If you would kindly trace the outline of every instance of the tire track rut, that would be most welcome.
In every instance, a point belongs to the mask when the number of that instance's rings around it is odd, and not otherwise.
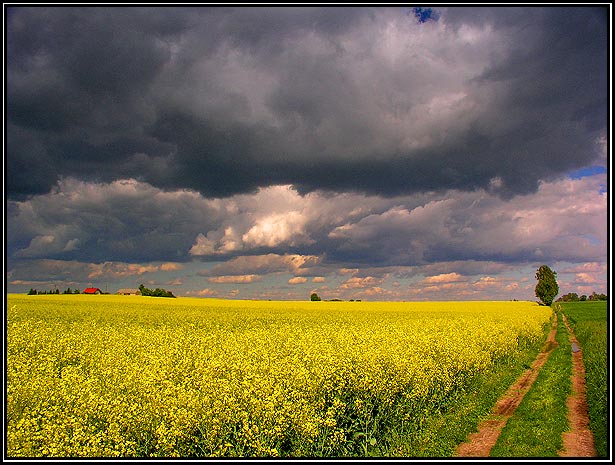
[[[585,374],[582,352],[578,341],[568,322],[566,317],[562,313],[564,322],[567,328],[569,334],[569,338],[573,348],[573,372],[571,376],[572,386],[572,392],[567,401],[570,431],[563,433],[563,437],[564,449],[558,453],[562,457],[597,457],[594,441],[593,434],[589,428],[589,420],[588,407],[586,397]]]

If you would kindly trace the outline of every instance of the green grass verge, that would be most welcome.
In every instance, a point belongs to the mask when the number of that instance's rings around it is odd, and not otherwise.
[[[590,423],[589,427],[594,436],[594,441],[598,457],[606,458],[608,454],[609,437],[608,426],[608,376],[607,347],[608,343],[607,328],[607,314],[608,308],[606,300],[596,302],[575,302],[561,303],[562,308],[581,346],[586,373],[586,393],[589,410]]]
[[[469,434],[477,432],[479,423],[489,416],[496,402],[532,363],[540,351],[551,329],[551,324],[545,326],[543,338],[531,344],[523,340],[515,353],[498,361],[489,369],[477,375],[469,381],[465,389],[457,393],[446,409],[427,415],[420,424],[420,430],[394,430],[387,442],[387,447],[380,450],[378,455],[389,457],[423,457],[440,458],[453,457],[458,445],[466,441]]]
[[[558,457],[558,451],[563,448],[562,433],[568,430],[567,408],[566,401],[571,392],[572,357],[571,346],[567,330],[560,313],[558,317],[558,324],[556,340],[559,345],[555,348],[545,363],[532,387],[505,426],[491,452],[490,457]]]

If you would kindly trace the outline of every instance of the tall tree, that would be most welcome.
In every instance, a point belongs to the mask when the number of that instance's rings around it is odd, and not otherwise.
[[[536,273],[536,278],[538,282],[535,289],[535,294],[545,306],[550,306],[560,290],[556,279],[557,273],[552,270],[546,265],[541,265]]]

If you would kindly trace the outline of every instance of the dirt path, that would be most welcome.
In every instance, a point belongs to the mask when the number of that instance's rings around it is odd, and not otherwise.
[[[460,444],[456,450],[455,457],[488,457],[492,448],[495,444],[501,431],[535,381],[541,368],[557,345],[555,338],[557,327],[557,312],[555,316],[551,331],[541,351],[529,369],[525,371],[501,398],[497,402],[490,416],[478,426],[478,432],[469,435],[467,442]]]
[[[568,330],[570,339],[573,349],[573,372],[571,376],[572,384],[572,395],[567,399],[568,413],[568,418],[571,430],[563,434],[564,449],[558,453],[563,457],[596,457],[596,452],[592,433],[589,429],[589,422],[588,407],[586,399],[585,372],[581,348],[564,314],[563,320]]]

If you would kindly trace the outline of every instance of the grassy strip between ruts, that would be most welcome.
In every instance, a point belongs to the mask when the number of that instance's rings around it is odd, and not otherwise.
[[[566,315],[580,345],[583,353],[583,360],[586,372],[586,392],[590,421],[589,427],[594,436],[594,442],[598,457],[607,457],[608,451],[608,395],[607,388],[608,384],[607,361],[607,302],[602,301],[598,302],[573,302],[561,303],[562,309]]]
[[[390,448],[384,455],[391,457],[452,457],[458,445],[466,440],[469,434],[477,431],[478,424],[488,416],[496,402],[532,363],[540,351],[551,329],[551,324],[545,325],[543,338],[532,345],[527,343],[521,344],[515,353],[499,361],[491,367],[473,378],[463,392],[458,392],[456,398],[451,401],[449,408],[426,417],[422,423],[420,431],[414,430],[400,430],[394,431],[389,442]]]
[[[491,457],[556,457],[563,446],[562,433],[568,429],[567,408],[566,401],[571,392],[571,346],[567,330],[560,313],[558,317],[558,325],[556,339],[558,344],[540,371],[534,384],[505,426],[491,452]]]

